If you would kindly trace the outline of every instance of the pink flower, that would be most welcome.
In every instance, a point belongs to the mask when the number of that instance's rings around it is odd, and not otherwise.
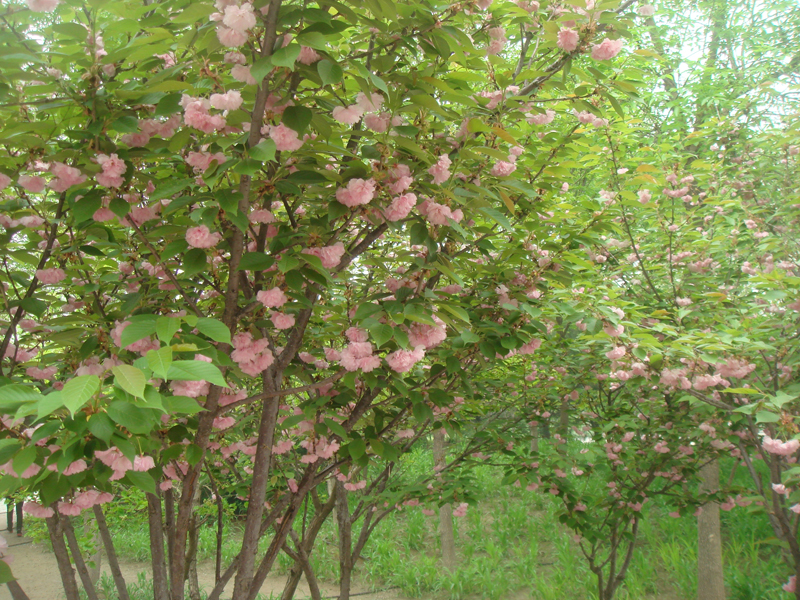
[[[792,575],[787,582],[787,583],[782,586],[782,589],[787,592],[793,593],[796,592],[796,575]]]
[[[55,162],[51,168],[51,171],[55,177],[47,185],[57,193],[63,192],[71,187],[78,185],[86,181],[87,177],[74,167],[70,167],[63,163]]]
[[[265,224],[274,223],[276,220],[273,214],[269,211],[265,209],[260,209],[252,211],[248,217],[248,218],[251,223],[258,223]]]
[[[774,492],[778,494],[785,495],[789,496],[790,490],[789,491],[784,484],[779,484],[773,483],[771,486]]]
[[[279,312],[273,312],[270,318],[273,324],[277,329],[282,330],[288,329],[294,326],[295,322],[295,316]]]
[[[48,518],[53,517],[55,513],[53,509],[49,507],[42,507],[39,503],[31,501],[23,503],[23,510],[30,515],[37,518]]]
[[[231,427],[236,423],[236,419],[233,417],[227,416],[229,417],[216,417],[213,421],[212,426],[216,429],[222,430],[227,429]]]
[[[796,453],[799,448],[800,450],[800,441],[794,439],[783,442],[780,440],[775,440],[765,435],[762,444],[763,449],[772,454],[784,456],[788,456]]]
[[[291,129],[282,123],[278,125],[270,128],[269,137],[275,142],[277,151],[296,151],[303,145],[303,141],[298,138],[297,132]]]
[[[254,14],[252,4],[246,3],[241,6],[234,5],[229,5],[225,7],[222,21],[224,25],[238,32],[245,32],[256,25],[256,18]]]
[[[357,105],[351,105],[347,107],[338,106],[333,109],[332,116],[337,122],[348,125],[352,125],[358,122],[363,115],[364,111]]]
[[[8,187],[12,181],[10,177],[4,174],[0,173],[0,190],[4,189]]]
[[[280,288],[274,286],[272,289],[258,292],[256,296],[258,301],[262,303],[265,307],[272,308],[276,308],[281,306],[287,302],[288,298]]]
[[[301,46],[301,49],[296,62],[306,65],[310,65],[320,60],[321,56],[314,49],[305,46]]]
[[[391,123],[391,114],[387,112],[377,114],[373,113],[367,114],[364,118],[363,122],[366,128],[379,133],[383,133],[387,131]]]
[[[591,57],[596,60],[609,60],[617,56],[624,44],[624,40],[621,38],[616,40],[612,40],[607,37],[601,44],[592,46]]]
[[[436,325],[431,325],[420,323],[413,323],[407,331],[410,345],[414,347],[423,346],[427,349],[435,347],[446,339],[447,334],[444,322],[434,315],[433,319]]]
[[[126,134],[121,137],[121,142],[132,148],[146,146],[149,142],[151,137],[150,133],[142,131],[143,132],[138,132]]]
[[[508,176],[516,170],[516,165],[512,163],[504,161],[497,161],[493,166],[489,173],[493,176]]]
[[[463,517],[467,514],[468,505],[467,503],[460,503],[452,512],[453,517]]]
[[[65,502],[58,502],[57,508],[59,513],[66,516],[78,516],[81,512],[81,508],[71,503]]]
[[[404,373],[410,371],[416,363],[424,358],[424,346],[418,346],[412,351],[398,350],[389,354],[385,357],[388,365],[393,370],[398,373]]]
[[[351,343],[362,343],[368,341],[368,333],[366,330],[356,327],[350,327],[345,331],[345,335]]]
[[[300,253],[313,255],[319,257],[321,260],[323,267],[329,269],[338,266],[345,252],[345,248],[342,242],[339,242],[331,246],[303,249]]]
[[[345,206],[352,207],[369,203],[374,198],[376,182],[372,179],[364,180],[365,179],[354,178],[349,181],[346,187],[337,189],[336,194],[336,199]]]
[[[231,354],[231,358],[235,361],[243,372],[254,377],[258,376],[274,362],[274,357],[268,347],[269,343],[267,339],[263,338],[258,340],[253,340],[252,335],[248,332],[243,332],[233,336],[232,345],[234,350]]]
[[[488,33],[490,38],[490,42],[487,50],[487,54],[492,55],[498,54],[504,47],[507,40],[504,28],[500,27],[489,28]]]
[[[384,99],[382,95],[378,93],[372,93],[368,96],[363,92],[359,92],[356,97],[356,104],[365,112],[379,112],[384,102]]]
[[[579,33],[573,29],[562,27],[559,31],[557,37],[557,46],[568,53],[574,52],[577,48],[579,43]]]
[[[397,221],[406,218],[416,203],[417,199],[416,195],[412,193],[408,193],[394,198],[389,206],[385,209],[384,214],[387,221]]]
[[[544,113],[535,114],[529,113],[526,114],[528,123],[533,124],[541,125],[550,123],[554,120],[555,116],[555,111],[551,109],[547,109]]]
[[[380,357],[373,355],[373,346],[368,342],[352,342],[341,352],[340,365],[348,371],[355,371],[360,369],[365,372],[369,372],[380,366]]]
[[[451,175],[449,169],[452,163],[448,155],[442,154],[436,164],[435,164],[428,169],[428,173],[433,176],[433,183],[437,185],[447,181]]]
[[[45,189],[46,183],[43,177],[35,176],[31,176],[23,175],[18,178],[18,184],[31,193],[41,193]]]
[[[254,85],[257,83],[255,79],[251,74],[250,67],[242,64],[235,64],[231,69],[231,77],[235,80],[244,83],[248,85]]]
[[[48,13],[53,12],[60,2],[60,0],[27,0],[27,4],[30,10],[34,12],[44,12]]]
[[[68,476],[76,474],[84,471],[88,468],[87,464],[82,458],[73,462],[64,470],[63,475]]]
[[[654,15],[655,11],[655,7],[651,5],[643,5],[638,7],[637,12],[640,16],[646,17],[650,17]]]
[[[245,44],[249,36],[246,32],[239,31],[223,26],[218,26],[216,32],[218,39],[223,46],[230,48],[236,48]]]
[[[215,246],[220,242],[222,238],[221,234],[215,232],[213,235],[205,225],[201,225],[193,228],[190,228],[186,231],[185,238],[190,247],[197,248],[210,248]]]
[[[139,472],[145,472],[151,469],[155,468],[154,458],[145,455],[141,455],[134,458],[133,466],[133,470]]]
[[[225,94],[212,94],[209,99],[212,107],[221,110],[237,110],[242,105],[243,100],[239,91],[234,90],[226,92]]]
[[[66,274],[64,270],[59,268],[52,268],[48,269],[36,270],[36,278],[43,284],[54,284],[58,283],[66,278]]]
[[[112,154],[108,156],[100,153],[97,158],[97,163],[102,167],[102,172],[96,176],[97,183],[104,187],[116,188],[122,186],[124,179],[120,176],[126,171],[127,167],[124,162],[116,154]]]
[[[652,198],[652,197],[651,193],[647,190],[642,190],[638,192],[638,198],[639,202],[643,204],[647,204]]]

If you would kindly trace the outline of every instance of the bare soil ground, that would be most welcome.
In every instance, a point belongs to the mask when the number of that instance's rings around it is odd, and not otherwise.
[[[13,557],[11,568],[18,581],[31,600],[63,600],[64,596],[56,561],[54,555],[41,546],[32,544],[28,537],[19,538],[3,532],[9,544],[8,554]],[[356,585],[353,589],[354,594],[358,592],[357,600],[407,600],[396,590],[370,593],[366,587]],[[121,562],[121,569],[127,582],[136,583],[138,573],[151,573],[147,563]],[[267,578],[260,593],[268,599],[271,593],[277,596],[282,592],[286,579],[283,575]],[[212,564],[199,564],[198,577],[202,589],[210,590],[214,584],[214,569]],[[310,597],[308,588],[302,580],[295,596],[296,600],[304,600]],[[338,590],[333,586],[320,583],[323,595],[336,597]],[[2,585],[0,589],[0,600],[13,600],[6,586]],[[110,574],[107,562],[102,560],[102,572]],[[232,583],[226,589],[226,593],[231,593]]]

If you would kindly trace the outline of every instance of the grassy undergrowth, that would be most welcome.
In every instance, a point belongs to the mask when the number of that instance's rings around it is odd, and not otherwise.
[[[439,560],[438,516],[425,516],[419,508],[406,508],[389,516],[375,531],[356,570],[356,581],[373,589],[397,588],[406,597],[445,600],[528,600],[595,599],[595,581],[569,531],[560,525],[556,517],[557,500],[548,495],[500,485],[500,473],[489,466],[478,466],[471,472],[483,501],[469,509],[465,517],[454,519],[458,565],[451,573],[444,569]],[[692,600],[696,597],[697,575],[696,569],[697,537],[696,520],[690,517],[674,519],[666,515],[671,510],[656,500],[645,505],[636,551],[624,585],[616,596],[621,600]],[[765,516],[738,509],[722,513],[726,588],[729,600],[774,600],[782,597],[786,571],[776,546],[764,542],[773,536]],[[129,515],[134,506],[115,506],[109,513],[114,537],[121,560],[149,562],[150,548],[147,527],[132,519],[114,518],[118,510]],[[314,571],[322,582],[336,583],[338,572],[338,556],[335,524],[330,520],[323,527],[311,557]],[[431,450],[422,447],[409,456],[404,467],[407,478],[431,470]],[[223,564],[227,564],[237,552],[240,538],[239,523],[234,520],[224,528]],[[200,561],[213,561],[216,541],[213,524],[201,529],[198,552]],[[292,562],[282,554],[275,567],[278,572],[287,572]],[[734,476],[745,486],[747,474],[740,468]],[[734,463],[722,462],[722,473],[729,474]],[[122,503],[136,504],[139,498],[122,498]]]

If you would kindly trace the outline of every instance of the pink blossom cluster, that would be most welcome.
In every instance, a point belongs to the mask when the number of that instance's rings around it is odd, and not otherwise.
[[[757,368],[754,363],[749,363],[743,359],[728,358],[725,363],[716,365],[716,373],[722,377],[729,378],[744,378]]]
[[[416,204],[417,200],[417,196],[411,192],[394,198],[391,203],[384,211],[385,220],[394,222],[406,218]]]
[[[78,516],[84,510],[90,509],[94,506],[110,502],[113,498],[112,494],[108,492],[101,492],[95,489],[88,489],[75,495],[71,501],[58,501],[57,508],[59,513],[66,516]],[[34,509],[35,512],[41,513],[41,510]]]
[[[343,242],[338,242],[331,246],[322,247],[306,248],[301,251],[301,253],[316,256],[321,260],[323,267],[329,269],[337,267],[340,263],[345,252],[345,248]]]
[[[425,216],[430,223],[434,225],[441,225],[445,226],[450,224],[451,219],[457,223],[463,220],[464,216],[461,209],[452,210],[449,206],[437,203],[429,199],[426,199],[418,205],[418,211],[421,215]]]
[[[122,175],[126,172],[127,167],[124,162],[115,154],[107,155],[103,154],[99,154],[96,159],[97,163],[101,166],[102,172],[96,176],[97,183],[103,187],[116,188],[120,187],[123,183]]]
[[[507,41],[504,28],[500,27],[492,27],[494,28],[489,28],[488,33],[490,40],[487,50],[487,55],[498,55],[503,49]]]
[[[233,111],[239,109],[243,102],[243,100],[240,92],[236,90],[232,90],[221,94],[217,93],[213,94],[209,97],[209,101],[212,107],[218,110],[229,111]]]
[[[624,44],[624,40],[621,38],[614,40],[606,38],[599,44],[593,45],[591,55],[594,60],[610,60],[617,56],[621,50]]]
[[[598,117],[589,111],[583,111],[581,112],[573,111],[574,116],[583,124],[590,124],[596,127],[603,127],[608,125],[608,120]]]
[[[295,325],[295,316],[281,312],[273,311],[270,316],[270,320],[271,320],[276,329],[283,330],[291,328]]]
[[[374,198],[376,183],[374,179],[363,180],[365,179],[354,178],[349,181],[346,187],[337,189],[335,196],[340,203],[348,207],[352,207],[369,203]]]
[[[274,142],[278,151],[292,152],[300,149],[304,142],[300,140],[297,132],[282,123],[278,125],[269,127],[269,136]]]
[[[222,239],[222,235],[217,232],[211,233],[208,227],[204,225],[199,226],[187,229],[185,236],[186,241],[190,247],[204,249],[215,247]]]
[[[220,165],[226,162],[227,158],[221,151],[213,154],[208,152],[202,151],[199,152],[189,151],[186,157],[186,163],[193,167],[193,171],[196,173],[201,173],[205,171],[210,167],[212,162],[216,161],[217,164]]]
[[[574,52],[578,47],[580,39],[579,33],[574,29],[566,27],[561,27],[557,35],[557,46],[568,53]]]
[[[210,100],[192,97],[184,94],[181,100],[181,105],[184,110],[184,122],[189,126],[208,134],[223,129],[226,125],[225,118],[221,115],[211,115],[209,112],[211,105]]]
[[[435,315],[431,315],[435,325],[414,322],[408,329],[407,332],[410,345],[413,347],[423,346],[425,349],[430,350],[444,341],[447,337],[446,326],[443,321]]]
[[[765,435],[761,444],[763,449],[772,454],[783,456],[789,456],[795,454],[800,447],[800,441],[793,439],[783,442],[781,440],[773,439],[767,435]]]
[[[551,123],[555,117],[555,111],[551,109],[547,109],[544,113],[526,113],[527,121],[530,124],[543,125]]]
[[[283,306],[288,300],[288,298],[282,290],[276,286],[268,290],[259,291],[256,296],[257,300],[262,303],[265,307],[272,308],[277,308]]]
[[[369,372],[380,366],[380,357],[373,354],[373,347],[371,343],[367,342],[367,333],[359,328],[351,327],[345,332],[350,342],[339,354],[338,358],[335,358],[335,354],[329,353],[326,348],[326,357],[330,360],[337,360],[342,367],[349,371],[361,370],[365,372]]]
[[[66,274],[64,270],[60,268],[50,268],[46,269],[40,269],[36,271],[36,278],[44,285],[56,284],[66,279]]]
[[[315,439],[307,439],[299,443],[306,450],[306,454],[300,458],[300,462],[306,464],[312,464],[321,459],[328,460],[337,452],[340,447],[339,441],[330,441],[323,436]]]
[[[217,0],[216,7],[220,12],[214,13],[208,18],[218,23],[216,31],[217,37],[221,44],[226,47],[233,48],[239,47],[245,44],[249,36],[248,32],[257,25],[257,21],[252,3],[246,2],[241,4],[229,3],[225,0]]]
[[[18,179],[18,185],[27,191],[33,193],[41,193],[46,188],[46,182],[44,178],[39,176],[35,176],[21,175]]]
[[[724,379],[718,374],[711,375],[707,374],[696,376],[693,383],[694,389],[701,391],[713,386],[721,385],[725,387],[729,387],[731,383]]]
[[[86,181],[87,177],[80,172],[77,168],[72,167],[60,162],[54,162],[50,169],[54,177],[47,185],[54,191],[58,193],[64,192],[71,187],[78,185]]]
[[[40,12],[49,13],[54,11],[59,4],[60,4],[61,0],[26,0],[27,5],[32,12]]]
[[[438,185],[448,180],[451,175],[449,169],[452,164],[452,162],[447,154],[442,154],[436,163],[428,169],[428,173],[433,177],[433,184]]]
[[[122,479],[128,471],[143,472],[149,471],[155,467],[153,458],[145,455],[135,456],[133,462],[123,455],[123,454],[117,447],[113,446],[106,450],[99,450],[95,451],[94,456],[104,464],[113,470],[113,475],[108,479],[111,481]]]
[[[388,172],[389,177],[387,181],[389,191],[393,194],[400,194],[409,188],[413,182],[413,178],[411,174],[410,166],[400,163],[391,166]]]
[[[424,358],[425,352],[425,347],[421,345],[410,351],[399,349],[389,354],[385,357],[388,365],[394,371],[398,373],[404,373],[410,371],[414,365]]]
[[[231,358],[236,362],[241,370],[248,375],[255,377],[259,375],[271,365],[274,361],[274,357],[272,353],[269,349],[269,341],[265,338],[254,340],[252,334],[248,332],[242,332],[233,336],[232,343],[234,350],[231,354]]]

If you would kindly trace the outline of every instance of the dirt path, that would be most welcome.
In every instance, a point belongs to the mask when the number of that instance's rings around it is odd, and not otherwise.
[[[29,538],[12,537],[6,534],[9,544],[8,554],[12,556],[11,568],[15,576],[31,600],[63,600],[64,596],[55,558],[50,552],[38,545],[32,544]],[[128,584],[137,582],[137,575],[143,572],[149,574],[149,565],[145,563],[121,562],[121,569]],[[267,600],[271,594],[278,598],[286,580],[285,576],[275,576],[267,579],[261,589],[262,596]],[[201,588],[209,590],[213,587],[214,581],[213,565],[201,564],[197,574]],[[407,600],[396,590],[357,595],[358,600]],[[306,583],[302,580],[295,595],[295,600],[304,600],[310,597]],[[339,593],[334,586],[320,584],[321,590],[324,596],[335,596]],[[12,600],[7,587],[3,584],[0,588],[0,600]],[[354,586],[353,593],[361,593],[368,590],[364,587]],[[107,563],[104,559],[101,572],[110,574]],[[232,582],[226,589],[227,594],[232,590]]]

